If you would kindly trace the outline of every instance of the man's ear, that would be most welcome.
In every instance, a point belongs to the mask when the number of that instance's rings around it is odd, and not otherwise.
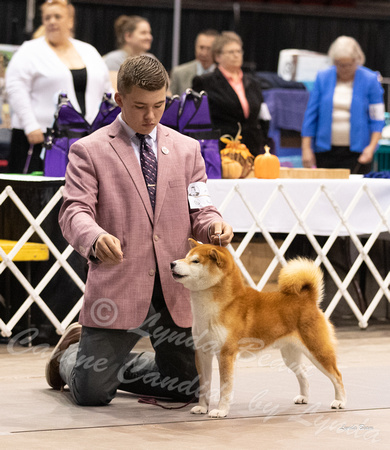
[[[214,248],[210,250],[209,255],[210,259],[215,260],[218,267],[224,267],[224,257],[222,253],[216,249],[214,249]]]
[[[198,246],[201,245],[200,243],[195,240],[191,238],[188,239],[188,240],[190,244],[190,247],[193,248]]]
[[[122,97],[120,93],[119,92],[115,92],[114,97],[114,99],[118,106],[122,108],[123,104]]]

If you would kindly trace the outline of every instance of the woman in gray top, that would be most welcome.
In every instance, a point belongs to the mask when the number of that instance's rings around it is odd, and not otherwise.
[[[130,56],[138,56],[146,53],[149,56],[154,56],[146,52],[150,50],[153,39],[150,25],[147,19],[139,16],[130,16],[122,15],[116,19],[114,26],[117,41],[118,49],[110,52],[103,56],[103,58],[110,71],[118,72],[120,66],[125,59]]]

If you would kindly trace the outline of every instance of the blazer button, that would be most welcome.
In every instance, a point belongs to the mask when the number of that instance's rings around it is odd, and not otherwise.
[[[152,276],[154,276],[155,272],[155,270],[154,269],[150,269],[149,271],[149,275]]]
[[[154,235],[154,240],[156,243],[159,239],[159,236],[158,235]]]

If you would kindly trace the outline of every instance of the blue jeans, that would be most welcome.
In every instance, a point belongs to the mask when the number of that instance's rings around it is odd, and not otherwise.
[[[158,275],[157,274],[150,308],[146,319],[138,329],[126,330],[115,330],[100,328],[82,327],[80,343],[71,345],[64,353],[60,362],[60,375],[68,386],[76,403],[85,406],[107,405],[115,396],[118,389],[141,395],[167,398],[176,401],[186,402],[198,395],[199,382],[195,364],[195,355],[191,329],[178,327],[173,321],[164,300]],[[138,341],[144,335],[149,335],[155,352],[147,352],[139,354],[130,352]]]

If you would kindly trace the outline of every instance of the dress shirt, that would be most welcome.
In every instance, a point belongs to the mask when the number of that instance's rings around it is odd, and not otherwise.
[[[244,113],[244,118],[248,118],[250,113],[249,104],[245,92],[243,81],[243,73],[241,69],[238,80],[233,79],[232,75],[227,71],[223,67],[219,66],[219,69],[225,78],[226,78],[230,85],[236,93],[239,99]]]
[[[122,126],[130,138],[132,147],[134,148],[135,154],[140,165],[140,142],[137,136],[135,131],[124,121],[122,117],[122,113],[119,113],[119,120]],[[145,136],[146,141],[153,151],[155,155],[156,159],[158,159],[157,154],[158,154],[157,149],[157,127],[155,127],[150,133]]]
[[[213,72],[216,66],[217,65],[213,64],[206,69],[205,69],[199,61],[196,61],[196,66],[197,70],[196,71],[196,75],[200,76],[201,75],[206,74],[204,73],[209,73]]]

